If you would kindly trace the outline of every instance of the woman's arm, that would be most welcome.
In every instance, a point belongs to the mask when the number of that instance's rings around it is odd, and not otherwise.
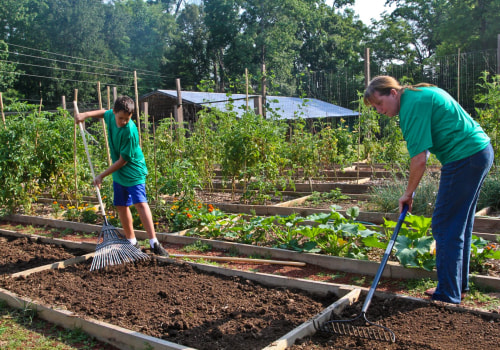
[[[412,209],[413,195],[418,186],[421,179],[426,169],[427,151],[424,151],[411,158],[410,165],[410,172],[407,187],[405,192],[399,200],[399,210],[401,213],[404,203],[408,205],[410,212]]]

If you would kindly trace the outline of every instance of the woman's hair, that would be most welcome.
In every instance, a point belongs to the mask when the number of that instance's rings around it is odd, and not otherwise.
[[[114,112],[118,112],[123,111],[130,114],[133,114],[135,110],[135,104],[133,100],[130,97],[126,96],[119,96],[116,100],[114,104],[114,109],[113,107]]]
[[[388,96],[391,90],[393,89],[399,92],[403,93],[406,88],[414,90],[419,87],[424,87],[435,86],[427,83],[421,83],[414,85],[406,85],[402,86],[394,77],[388,76],[382,75],[384,76],[378,76],[372,79],[369,83],[365,91],[363,98],[365,105],[369,106],[374,99],[373,95],[376,91],[382,96]]]

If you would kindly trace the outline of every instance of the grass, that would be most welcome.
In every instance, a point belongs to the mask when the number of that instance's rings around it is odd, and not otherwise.
[[[98,342],[80,329],[69,330],[49,323],[37,317],[36,310],[27,305],[22,309],[14,309],[9,307],[4,301],[0,301],[0,349],[51,349],[62,350],[85,349],[103,349],[112,347]]]

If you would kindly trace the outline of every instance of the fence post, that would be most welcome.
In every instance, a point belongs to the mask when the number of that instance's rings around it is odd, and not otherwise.
[[[183,107],[182,103],[181,90],[180,80],[178,77],[176,80],[177,100],[177,105],[175,111],[175,120],[178,124],[178,127],[181,128],[183,127]]]
[[[367,87],[371,79],[370,64],[370,48],[365,48],[365,88]]]

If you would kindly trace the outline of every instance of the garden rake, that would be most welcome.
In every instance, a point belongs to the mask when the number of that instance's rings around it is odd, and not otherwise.
[[[395,335],[393,331],[386,327],[374,322],[368,321],[366,314],[379,281],[385,267],[394,245],[400,229],[403,223],[409,206],[405,205],[400,215],[381,262],[361,310],[360,314],[352,319],[344,320],[338,320],[332,319],[334,316],[333,312],[330,320],[321,325],[313,324],[317,330],[338,335],[356,336],[360,338],[364,338],[372,340],[377,340],[395,342]]]
[[[96,250],[91,266],[90,271],[102,268],[109,265],[118,265],[127,262],[132,262],[136,260],[145,259],[149,258],[149,256],[133,245],[112,225],[108,222],[100,193],[99,187],[95,186],[96,192],[104,222],[103,226],[99,235],[97,243]],[[92,178],[94,179],[95,175],[88,148],[83,123],[79,123],[80,131],[83,141],[89,165],[91,170]],[[77,103],[78,102],[74,101],[74,113],[79,114]]]

